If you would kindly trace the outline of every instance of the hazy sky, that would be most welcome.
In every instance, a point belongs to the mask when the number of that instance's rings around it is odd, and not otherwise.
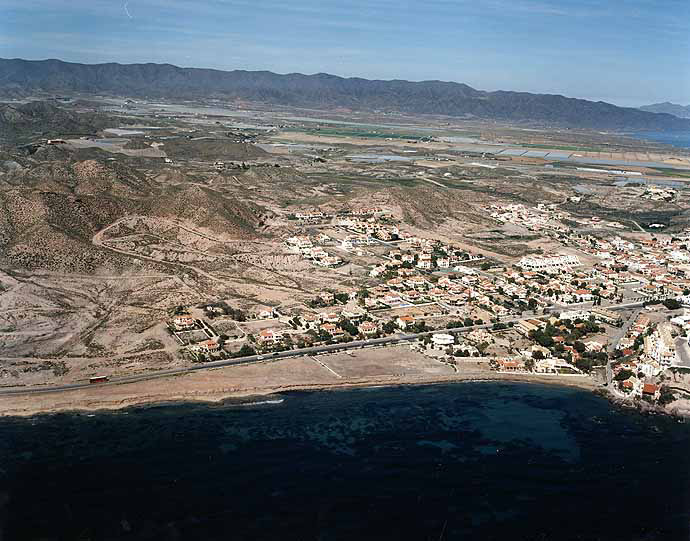
[[[496,0],[484,1],[462,0],[399,1],[387,0],[129,0],[0,0],[0,57],[36,59],[55,58],[79,62],[164,62],[185,66],[309,73],[326,72],[338,75],[385,79],[398,78],[413,80],[437,79],[461,82],[483,90],[516,90],[555,93],[631,106],[665,100],[690,104],[690,0],[621,0],[606,2],[587,0]]]

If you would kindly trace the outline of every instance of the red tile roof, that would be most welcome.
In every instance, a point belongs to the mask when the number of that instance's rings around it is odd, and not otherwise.
[[[654,384],[649,383],[645,383],[643,387],[643,393],[646,394],[654,394],[658,391],[658,386]]]

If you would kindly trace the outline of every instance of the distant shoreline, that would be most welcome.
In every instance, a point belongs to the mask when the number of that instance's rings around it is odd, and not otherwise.
[[[667,144],[679,149],[686,150],[690,149],[690,131],[671,132],[657,131],[637,131],[633,132],[624,132],[624,134],[639,141],[644,141]]]

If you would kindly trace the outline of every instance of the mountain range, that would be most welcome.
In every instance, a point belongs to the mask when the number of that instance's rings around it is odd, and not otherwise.
[[[108,94],[121,96],[159,98],[207,98],[238,99],[267,104],[321,109],[348,108],[353,110],[386,111],[413,114],[431,114],[548,126],[564,126],[605,130],[690,131],[690,121],[665,113],[657,113],[557,95],[506,91],[486,92],[461,83],[437,81],[371,80],[359,78],[344,78],[323,73],[311,75],[295,74],[282,75],[266,71],[223,71],[210,69],[182,68],[168,64],[82,64],[51,60],[32,61],[19,59],[0,59],[0,96],[18,97],[43,93],[56,94],[67,93]]]
[[[685,106],[669,102],[663,102],[639,107],[640,110],[648,112],[670,114],[680,118],[690,119],[690,105]]]

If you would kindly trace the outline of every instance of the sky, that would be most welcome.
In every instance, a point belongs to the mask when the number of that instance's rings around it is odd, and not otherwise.
[[[128,0],[0,0],[0,57],[34,59],[57,58],[71,62],[168,63],[180,66],[224,69],[268,70],[280,73],[329,73],[346,77],[378,79],[439,80],[462,82],[480,90],[509,90],[552,93],[631,106],[667,101],[690,105],[690,0],[618,0],[609,2],[586,0],[414,0]]]

